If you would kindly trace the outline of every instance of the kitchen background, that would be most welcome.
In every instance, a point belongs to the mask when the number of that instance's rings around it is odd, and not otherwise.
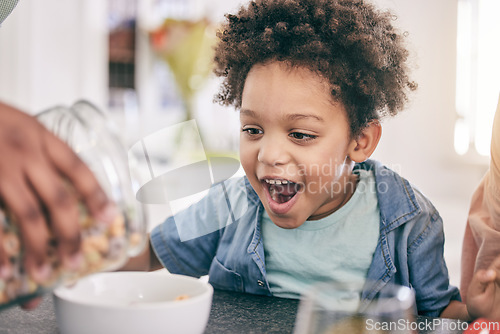
[[[216,26],[226,12],[235,12],[242,0],[43,0],[22,0],[0,29],[0,99],[33,114],[59,104],[69,105],[80,98],[88,99],[107,112],[118,127],[128,149],[146,142],[155,172],[166,171],[170,167],[203,160],[209,155],[237,158],[239,116],[234,110],[211,103],[219,82],[209,72],[210,49]],[[499,92],[500,65],[493,59],[499,59],[500,24],[487,16],[499,12],[499,2],[495,0],[374,0],[380,7],[392,9],[395,15],[394,24],[407,34],[414,78],[419,84],[406,111],[395,118],[384,120],[382,139],[373,157],[382,161],[408,179],[435,203],[444,220],[446,239],[445,255],[453,284],[459,285],[461,244],[471,195],[488,166],[490,127]],[[146,205],[150,215],[150,228],[176,209],[169,203]],[[154,175],[143,165],[145,182]],[[190,132],[189,138],[179,138],[171,135]],[[196,122],[181,123],[190,118]],[[200,195],[193,194],[188,202]]]

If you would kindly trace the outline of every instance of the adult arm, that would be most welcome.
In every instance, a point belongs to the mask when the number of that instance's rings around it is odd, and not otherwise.
[[[466,300],[466,294],[471,280],[475,271],[488,268],[497,256],[500,255],[500,100],[495,115],[492,132],[491,147],[491,155],[490,168],[482,180],[475,192],[472,198],[462,249],[461,287],[463,299]]]

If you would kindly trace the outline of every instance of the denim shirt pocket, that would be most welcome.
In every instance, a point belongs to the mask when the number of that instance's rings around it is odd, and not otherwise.
[[[244,292],[243,285],[243,280],[240,274],[234,271],[227,268],[215,257],[212,262],[209,273],[209,282],[214,288],[235,291],[240,292]]]

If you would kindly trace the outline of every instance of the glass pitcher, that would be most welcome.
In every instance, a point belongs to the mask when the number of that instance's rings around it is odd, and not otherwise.
[[[134,196],[134,188],[137,183],[137,176],[129,162],[126,150],[118,136],[117,131],[102,112],[89,102],[80,101],[69,107],[55,107],[38,114],[37,119],[48,129],[68,144],[89,167],[110,199],[116,204],[119,212],[112,223],[96,222],[88,213],[84,204],[80,203],[81,250],[83,255],[83,264],[78,271],[66,271],[57,258],[50,259],[52,268],[52,276],[44,283],[35,283],[23,269],[23,244],[15,220],[7,208],[0,208],[0,228],[3,228],[3,241],[0,245],[7,253],[14,272],[9,279],[0,279],[0,309],[25,301],[52,289],[61,284],[74,281],[79,278],[95,272],[115,270],[122,266],[128,258],[139,254],[145,246],[147,239],[146,212]]]

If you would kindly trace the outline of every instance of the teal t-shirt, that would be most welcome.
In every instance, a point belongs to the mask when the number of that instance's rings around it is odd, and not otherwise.
[[[338,210],[326,217],[315,221],[307,221],[297,229],[285,229],[275,226],[265,211],[262,218],[262,229],[267,277],[273,295],[286,298],[298,298],[313,283],[321,281],[330,281],[349,282],[359,284],[364,284],[379,237],[380,215],[376,191],[375,177],[371,171],[359,170],[359,180],[354,194],[348,202]]]

